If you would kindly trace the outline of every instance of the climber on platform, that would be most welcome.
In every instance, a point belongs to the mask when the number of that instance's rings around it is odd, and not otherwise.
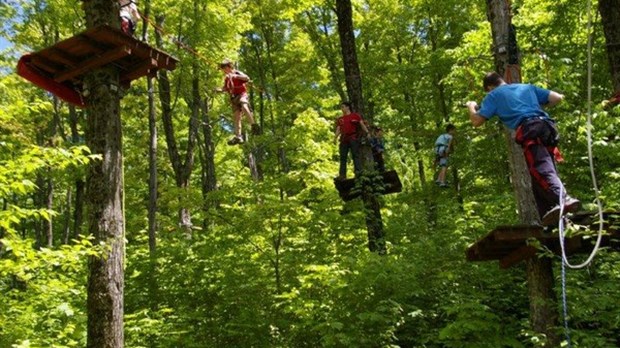
[[[483,100],[479,110],[476,102],[472,101],[467,102],[467,106],[471,123],[475,127],[481,126],[487,120],[496,115],[505,126],[516,131],[515,141],[522,146],[532,180],[532,188],[541,221],[544,226],[556,224],[560,218],[560,201],[564,201],[563,212],[576,212],[580,207],[580,201],[567,195],[556,169],[556,160],[561,160],[561,156],[557,148],[559,137],[555,123],[543,109],[557,104],[562,101],[564,96],[556,92],[534,86],[530,84],[507,84],[497,72],[490,72],[483,78],[483,86],[487,94]],[[563,191],[563,197],[559,196]]]
[[[339,140],[339,149],[340,163],[339,176],[335,179],[342,180],[346,179],[346,170],[348,157],[348,153],[351,152],[353,160],[355,174],[359,173],[362,168],[362,161],[360,155],[360,137],[358,134],[358,126],[363,131],[364,137],[369,135],[368,129],[365,125],[361,116],[357,113],[353,112],[351,102],[342,102],[340,106],[343,115],[336,120],[335,141]]]

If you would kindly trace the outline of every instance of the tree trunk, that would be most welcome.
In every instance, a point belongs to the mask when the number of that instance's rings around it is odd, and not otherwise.
[[[605,36],[608,60],[612,79],[612,84],[615,92],[620,94],[620,26],[618,25],[620,22],[620,0],[599,0],[598,8],[601,16],[601,20]]]
[[[201,181],[204,212],[208,212],[212,205],[212,199],[208,197],[208,193],[215,191],[217,188],[217,181],[215,167],[215,145],[213,142],[212,126],[209,117],[210,106],[208,98],[205,98],[201,103],[201,108],[202,112],[201,123],[202,137],[203,135],[201,150]],[[208,220],[205,216],[203,220],[203,229],[207,230],[208,224]]]
[[[62,214],[63,216],[63,225],[62,232],[63,230],[62,240],[62,244],[68,244],[71,237],[71,230],[70,226],[71,222],[72,192],[72,188],[68,186],[67,190],[65,204]]]
[[[526,266],[528,289],[528,295],[530,303],[530,321],[532,328],[535,332],[546,334],[546,343],[545,347],[559,347],[561,340],[557,330],[558,322],[557,299],[554,289],[554,278],[551,258],[534,256],[526,261]]]
[[[359,114],[364,115],[364,105],[361,74],[358,63],[356,49],[354,30],[352,16],[352,6],[350,0],[337,0],[336,5],[337,21],[345,74],[345,79],[349,100]]]
[[[73,218],[73,238],[78,239],[82,233],[83,214],[84,208],[84,200],[85,184],[84,180],[78,180],[75,182],[76,188]]]
[[[153,262],[156,260],[156,242],[157,222],[158,198],[157,151],[158,145],[157,140],[158,140],[156,112],[154,93],[154,85],[152,77],[147,77],[147,88],[148,92],[147,99],[149,134],[149,179],[148,186],[149,190],[148,213],[149,256],[152,262],[152,266],[154,266]],[[146,17],[143,22],[142,41],[147,43],[148,39],[148,22],[145,20],[150,16],[151,2],[150,0],[145,1],[144,17]],[[156,270],[152,269],[152,275]]]
[[[172,117],[171,96],[171,87],[167,72],[161,69],[158,74],[159,93],[162,111],[162,119],[169,158],[175,175],[175,181],[178,188],[187,193],[189,189],[190,178],[194,162],[194,150],[196,143],[198,124],[199,103],[195,102],[196,97],[195,95],[199,84],[197,68],[194,66],[193,70],[192,89],[192,97],[188,104],[191,106],[191,114],[189,122],[189,126],[187,146],[184,160],[182,160],[177,144]],[[184,198],[181,194],[179,198],[182,207],[179,210],[179,223],[182,228],[190,229],[192,225],[190,212],[188,208],[183,206]],[[155,35],[158,47],[162,47],[163,42],[159,31],[155,31]],[[161,26],[163,22],[163,17],[158,17],[157,23]]]
[[[119,348],[124,346],[123,319],[124,265],[124,236],[122,154],[122,136],[120,112],[119,70],[112,64],[86,73],[84,84],[89,87],[88,102],[89,106],[86,129],[86,142],[93,153],[102,157],[98,160],[90,163],[86,181],[86,203],[88,211],[88,230],[95,238],[93,244],[97,245],[101,243],[106,246],[100,249],[100,254],[89,258],[88,296],[87,303],[88,318],[87,329],[87,348]],[[91,0],[83,3],[88,29],[101,25],[111,25],[119,29],[118,8],[116,1],[104,0]]]
[[[550,259],[543,257],[535,257],[528,260],[526,266],[529,292],[530,310],[530,320],[533,330],[546,335],[546,347],[558,347],[561,341],[555,330],[557,323],[557,302],[553,289],[553,271]],[[522,149],[514,140],[514,132],[505,131],[509,149],[509,154],[511,173],[521,223],[531,225],[537,224],[540,222],[531,187],[531,180]],[[491,23],[496,71],[501,75],[505,73],[508,63],[519,63],[516,47],[511,47],[510,45],[516,46],[516,37],[513,43],[507,42],[510,36],[511,20],[509,0],[487,0],[488,8],[488,18]]]
[[[83,219],[84,193],[85,184],[83,178],[78,178],[75,182],[75,197],[73,217],[73,231],[72,235],[75,240],[81,235],[81,231]],[[69,121],[71,132],[72,145],[81,144],[78,128],[78,114],[76,111],[74,106],[70,105],[69,108]]]
[[[53,207],[53,186],[51,178],[46,178],[41,172],[37,177],[36,183],[38,188],[35,194],[35,201],[38,208],[51,210]],[[36,234],[36,248],[39,249],[45,247],[49,248],[53,246],[53,227],[52,218],[50,215],[49,219],[41,219],[36,224],[35,232]]]
[[[348,95],[355,111],[361,112],[363,110],[362,106],[364,102],[363,98],[362,87],[355,47],[355,39],[353,31],[352,13],[352,9],[350,0],[337,0],[338,31],[340,37]],[[360,148],[360,155],[362,159],[363,167],[362,173],[358,179],[363,183],[362,198],[364,203],[368,236],[368,246],[370,251],[385,254],[385,243],[382,220],[380,209],[380,204],[374,186],[368,183],[376,182],[374,177],[378,175],[374,168],[374,161],[371,149],[369,145],[362,145]]]

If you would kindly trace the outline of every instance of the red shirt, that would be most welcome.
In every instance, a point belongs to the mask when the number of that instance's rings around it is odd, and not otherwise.
[[[229,78],[228,76],[225,76],[224,81],[224,85],[223,89],[231,94],[236,95],[242,94],[247,92],[246,83],[247,82],[242,79],[238,77],[233,77]],[[237,73],[236,69],[231,73]]]
[[[344,115],[337,119],[337,125],[340,129],[341,137],[341,142],[344,142],[357,139],[357,127],[362,120],[361,116],[356,113],[350,113],[349,115]]]

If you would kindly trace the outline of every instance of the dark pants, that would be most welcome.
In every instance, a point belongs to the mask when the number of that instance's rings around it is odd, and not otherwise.
[[[557,130],[552,120],[536,118],[532,118],[523,122],[521,126],[517,129],[516,140],[523,148],[525,157],[532,180],[532,188],[538,211],[541,217],[552,208],[559,204],[560,190],[566,195],[567,194],[557,173],[554,157],[554,150],[557,144],[558,138]]]
[[[348,141],[340,142],[339,148],[340,162],[340,168],[339,173],[340,177],[345,178],[346,176],[346,170],[349,150],[351,152],[353,160],[355,173],[357,174],[362,168],[361,161],[359,154],[359,149],[360,145],[358,140],[350,140]]]

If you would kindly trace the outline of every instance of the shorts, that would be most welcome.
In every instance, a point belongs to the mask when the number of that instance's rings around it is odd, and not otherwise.
[[[448,157],[441,157],[437,156],[437,161],[439,166],[442,167],[447,167],[448,165]]]
[[[249,104],[249,98],[247,93],[243,93],[239,94],[235,94],[231,95],[230,99],[230,103],[234,112],[241,111],[242,111],[243,104]]]

